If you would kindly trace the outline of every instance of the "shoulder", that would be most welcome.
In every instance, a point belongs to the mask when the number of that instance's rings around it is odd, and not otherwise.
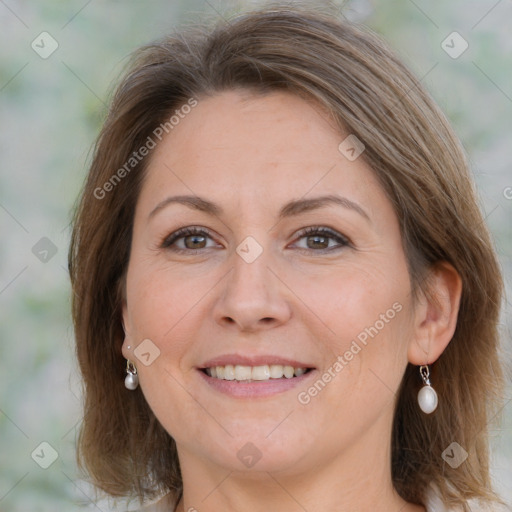
[[[432,485],[427,492],[425,503],[426,512],[463,512],[462,507],[452,507],[450,508],[442,501],[437,486]],[[512,512],[510,508],[497,505],[488,505],[486,506],[481,504],[477,501],[472,500],[468,502],[471,512]]]
[[[426,512],[463,512],[461,507],[452,508],[447,507],[441,499],[438,490],[435,486],[431,486],[427,493],[425,503]],[[177,504],[170,494],[168,494],[132,512],[173,512]],[[479,505],[477,502],[469,503],[471,512],[512,512],[512,508],[496,506],[491,508]]]
[[[147,504],[141,508],[134,512],[173,512],[175,507],[176,507],[176,503],[171,494],[168,494],[152,502]]]
[[[435,485],[431,485],[428,489],[425,499],[425,504],[426,512],[459,512],[462,510],[459,508],[448,508],[442,500],[438,489]]]

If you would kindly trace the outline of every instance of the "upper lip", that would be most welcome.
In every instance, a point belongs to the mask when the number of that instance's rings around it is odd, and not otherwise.
[[[291,366],[295,368],[315,368],[310,364],[304,363],[299,361],[274,355],[260,355],[250,356],[234,354],[226,354],[214,358],[207,361],[200,366],[201,369],[219,366],[233,365],[252,366],[274,365]]]

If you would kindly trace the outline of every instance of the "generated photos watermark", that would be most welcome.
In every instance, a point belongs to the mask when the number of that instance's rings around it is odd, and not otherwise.
[[[126,162],[100,187],[96,188],[93,193],[94,197],[100,200],[104,199],[109,192],[113,191],[116,186],[153,150],[162,139],[164,135],[169,133],[183,120],[199,102],[194,98],[190,98],[180,109],[176,109],[174,113],[165,123],[161,123],[158,127],[153,130],[152,135],[148,136],[144,144],[138,150],[133,152]]]
[[[297,396],[299,403],[306,405],[310,403],[312,398],[318,395],[325,387],[330,382],[342,371],[367,344],[369,339],[373,339],[403,308],[402,304],[396,302],[384,313],[379,315],[379,319],[375,321],[373,325],[362,330],[351,343],[350,348],[345,351],[343,355],[339,355],[334,362],[315,382],[315,383],[306,390],[300,392]]]

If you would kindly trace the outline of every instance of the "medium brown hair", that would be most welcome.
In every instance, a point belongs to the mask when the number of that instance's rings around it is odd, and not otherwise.
[[[416,399],[421,383],[417,366],[408,364],[397,396],[392,438],[392,478],[397,492],[408,502],[423,504],[428,483],[436,483],[446,504],[460,504],[468,511],[467,499],[497,500],[489,476],[488,423],[498,412],[503,390],[503,376],[499,358],[498,318],[502,299],[502,279],[493,246],[479,207],[465,154],[449,123],[420,83],[379,37],[364,27],[337,19],[329,11],[319,12],[318,6],[270,6],[247,13],[220,24],[185,29],[136,51],[113,97],[110,110],[96,144],[92,163],[76,212],[69,256],[77,353],[85,387],[84,418],[79,440],[79,460],[99,488],[112,495],[148,497],[165,490],[181,496],[182,483],[175,442],[156,419],[139,388],[134,392],[124,389],[125,361],[120,350],[124,337],[121,313],[124,279],[129,259],[134,211],[149,156],[127,169],[126,162],[181,105],[222,91],[243,88],[259,94],[279,90],[307,98],[328,111],[343,133],[355,134],[366,146],[362,156],[373,170],[394,207],[399,223],[413,288],[428,293],[427,270],[440,261],[451,262],[462,278],[463,288],[456,330],[450,343],[431,369],[431,379],[440,397],[438,409],[428,417],[419,410]],[[442,460],[442,452],[455,440],[468,452],[468,459],[454,470]],[[113,175],[125,165],[122,179],[112,181]]]

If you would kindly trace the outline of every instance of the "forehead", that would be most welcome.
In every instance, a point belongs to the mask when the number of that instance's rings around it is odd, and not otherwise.
[[[253,205],[261,207],[270,202],[283,202],[301,197],[309,193],[314,195],[340,191],[364,202],[375,201],[374,194],[383,195],[373,173],[361,157],[351,162],[337,149],[348,134],[341,132],[323,110],[315,104],[285,92],[275,92],[264,95],[255,95],[247,91],[227,91],[199,99],[195,107],[179,121],[155,148],[150,160],[140,199],[141,203],[161,201],[168,193],[193,194],[236,198],[237,205]]]

